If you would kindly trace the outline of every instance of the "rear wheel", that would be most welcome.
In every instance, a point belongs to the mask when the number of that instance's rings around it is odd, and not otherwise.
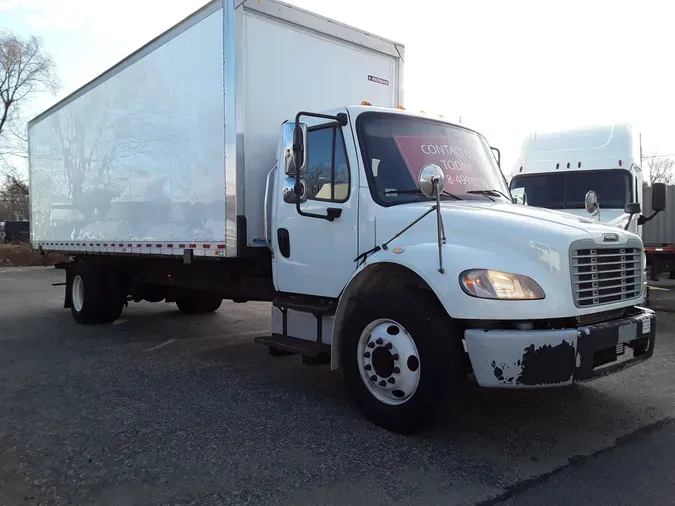
[[[177,307],[182,313],[189,314],[202,314],[215,312],[222,305],[222,297],[216,294],[201,292],[190,292],[189,294],[176,300]]]
[[[121,286],[120,278],[111,268],[101,265],[93,265],[83,262],[79,262],[72,267],[72,280],[69,284],[70,294],[70,306],[72,314],[77,323],[82,324],[111,323],[118,319],[121,314],[124,304],[124,296]]]
[[[384,293],[369,296],[360,301],[346,320],[341,342],[342,362],[347,389],[358,405],[374,423],[386,429],[405,434],[414,432],[432,420],[448,400],[453,400],[458,389],[464,382],[465,372],[463,350],[460,337],[456,332],[452,321],[435,298],[417,294],[412,298],[400,293]]]

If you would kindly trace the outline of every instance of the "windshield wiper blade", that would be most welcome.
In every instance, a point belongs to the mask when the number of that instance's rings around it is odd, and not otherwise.
[[[385,195],[396,194],[403,195],[407,194],[420,195],[424,195],[420,189],[406,189],[402,190],[388,190],[384,192]],[[459,197],[446,191],[441,191],[441,195],[450,197],[456,200],[464,200]]]
[[[487,189],[485,190],[471,190],[466,192],[466,193],[471,194],[476,194],[483,195],[488,197],[501,196],[505,198],[510,201],[512,200],[512,199],[502,192],[496,189]]]

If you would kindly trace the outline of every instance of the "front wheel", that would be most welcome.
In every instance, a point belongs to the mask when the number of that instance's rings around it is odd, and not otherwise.
[[[406,434],[414,432],[432,420],[447,400],[451,400],[464,380],[464,351],[452,321],[435,297],[420,293],[408,298],[407,294],[386,293],[373,295],[360,300],[345,322],[341,344],[342,362],[347,390],[365,414],[377,425],[392,431]]]

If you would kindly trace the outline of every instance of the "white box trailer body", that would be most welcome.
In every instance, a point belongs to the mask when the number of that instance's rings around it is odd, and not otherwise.
[[[183,255],[184,249],[192,249],[197,256],[236,256],[240,248],[265,246],[263,208],[265,177],[274,164],[282,122],[303,110],[325,110],[367,99],[375,105],[392,107],[401,104],[404,46],[274,0],[233,2],[214,0],[30,122],[29,128],[32,240],[34,247],[50,250],[105,253]]]

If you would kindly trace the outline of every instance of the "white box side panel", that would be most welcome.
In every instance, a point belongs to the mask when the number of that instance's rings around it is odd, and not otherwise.
[[[214,12],[125,68],[30,126],[31,220],[34,245],[72,241],[107,241],[137,247],[141,253],[148,253],[145,243],[161,244],[184,242],[203,243],[224,242],[226,233],[224,151],[223,46],[223,18],[221,9]]]
[[[245,11],[242,28],[243,73],[243,134],[244,157],[243,164],[244,209],[247,222],[247,246],[264,246],[263,202],[265,179],[276,161],[276,151],[283,121],[291,119],[300,111],[321,112],[343,106],[358,104],[365,99],[379,106],[397,106],[399,58],[325,36],[282,21]],[[368,79],[370,75],[389,84]]]

